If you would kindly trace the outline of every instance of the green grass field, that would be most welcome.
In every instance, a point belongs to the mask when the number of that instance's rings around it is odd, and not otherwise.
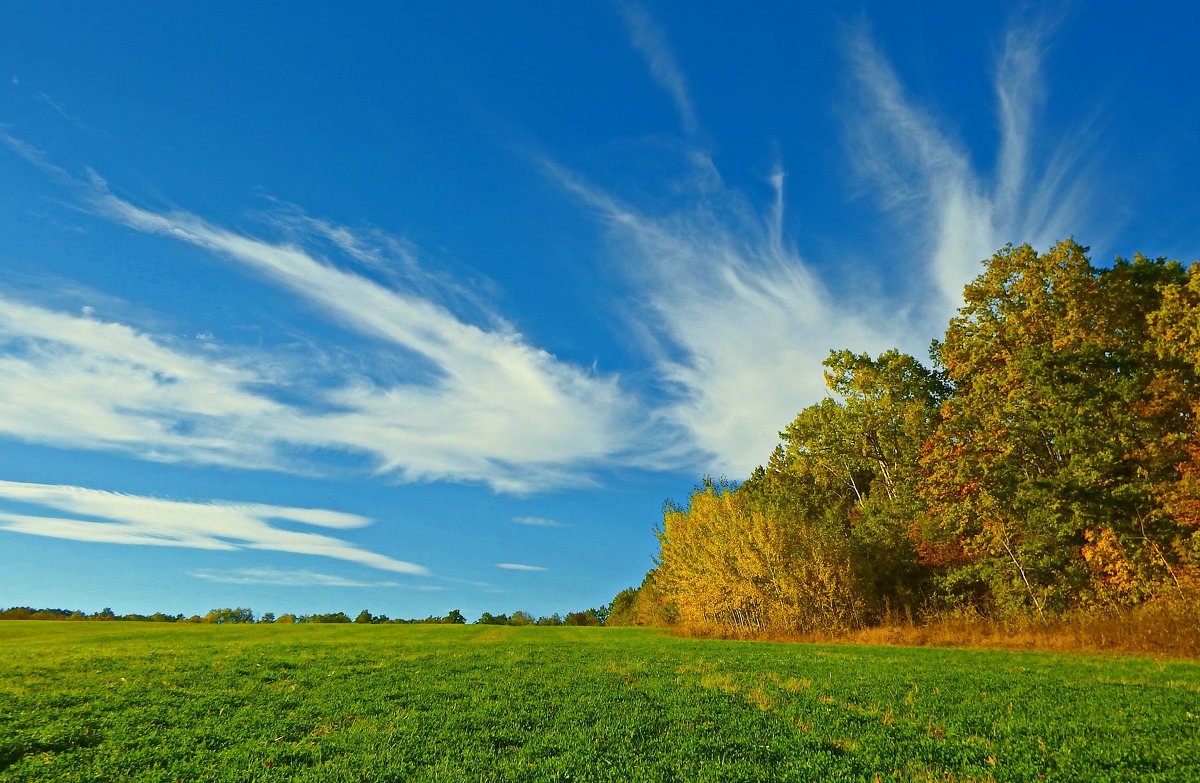
[[[0,622],[0,781],[875,781],[1017,781],[1200,780],[1200,664],[1143,659],[921,649],[814,646],[677,639],[647,630],[465,626],[219,626],[122,623]]]

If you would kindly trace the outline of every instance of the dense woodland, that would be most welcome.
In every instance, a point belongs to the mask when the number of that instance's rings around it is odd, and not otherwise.
[[[835,632],[888,623],[921,623],[952,616],[1048,621],[1071,613],[1119,610],[1161,600],[1195,606],[1200,568],[1200,266],[1141,257],[1094,267],[1084,247],[1066,240],[1042,254],[1027,246],[1005,248],[985,263],[985,271],[964,289],[964,304],[931,350],[931,366],[893,350],[876,357],[835,349],[824,363],[829,397],[803,410],[781,433],[781,442],[764,466],[740,483],[705,478],[685,504],[667,504],[659,533],[660,553],[640,588],[623,591],[613,602],[610,624],[670,624],[690,632],[738,635]]]

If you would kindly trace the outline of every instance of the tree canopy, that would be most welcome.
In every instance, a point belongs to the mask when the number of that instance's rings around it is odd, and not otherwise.
[[[660,555],[645,584],[614,599],[613,622],[632,622],[635,614],[705,632],[839,630],[883,621],[888,615],[927,616],[948,610],[965,610],[991,617],[1046,617],[1080,608],[1132,605],[1199,586],[1200,566],[1200,266],[1138,256],[1100,268],[1090,262],[1087,248],[1067,239],[1041,254],[1028,245],[1000,249],[964,291],[964,304],[931,349],[930,366],[892,349],[876,357],[833,349],[824,364],[829,397],[803,410],[782,431],[780,444],[764,466],[740,483],[705,478],[684,505],[668,504],[659,536]]]

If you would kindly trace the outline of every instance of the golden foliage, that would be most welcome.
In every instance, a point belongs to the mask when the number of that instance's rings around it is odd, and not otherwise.
[[[816,628],[847,628],[861,624],[862,602],[853,583],[853,569],[846,546],[812,525],[752,506],[738,492],[709,484],[693,493],[688,509],[665,513],[659,571],[663,589],[677,610],[677,621],[682,627],[702,633],[807,631]]]
[[[1083,533],[1086,542],[1081,548],[1081,554],[1091,570],[1093,583],[1104,592],[1120,595],[1131,593],[1137,585],[1137,569],[1125,552],[1116,535],[1110,528],[1105,527],[1098,530],[1088,530]]]

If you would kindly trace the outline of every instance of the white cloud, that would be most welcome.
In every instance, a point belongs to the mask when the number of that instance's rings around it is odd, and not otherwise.
[[[846,123],[848,147],[858,179],[898,220],[899,231],[888,261],[898,265],[905,256],[921,260],[906,276],[926,274],[936,285],[930,297],[918,281],[898,298],[885,299],[869,279],[881,271],[863,270],[863,293],[831,291],[784,237],[784,174],[778,169],[769,177],[776,197],[768,209],[749,206],[745,197],[721,185],[706,154],[692,155],[707,187],[694,189],[692,205],[663,216],[635,207],[549,162],[550,174],[606,220],[626,270],[641,295],[634,328],[642,334],[665,387],[667,401],[657,412],[681,438],[673,441],[676,457],[701,452],[706,470],[739,477],[767,459],[777,442],[777,433],[801,409],[827,394],[820,364],[834,347],[876,353],[894,346],[920,355],[961,301],[962,286],[979,273],[979,262],[1009,241],[1046,245],[1079,229],[1085,203],[1082,179],[1073,177],[1082,140],[1070,138],[1044,160],[1036,153],[1034,121],[1043,100],[1040,72],[1043,36],[1032,28],[1014,28],[1007,37],[994,75],[1002,142],[994,180],[979,175],[964,147],[943,129],[948,123],[909,100],[897,75],[863,31],[849,37],[846,48],[854,85]],[[631,30],[645,17],[633,11]]]
[[[448,307],[452,305],[471,310],[473,315],[504,330],[512,330],[481,298],[475,287],[488,285],[488,281],[475,278],[468,285],[444,271],[435,271],[422,264],[418,249],[413,243],[373,227],[351,228],[308,215],[300,206],[271,199],[274,209],[260,216],[264,222],[278,229],[292,240],[291,244],[303,247],[310,256],[319,256],[326,247],[329,255],[346,259],[398,288],[421,299]]]
[[[188,572],[192,577],[219,583],[265,585],[296,587],[340,587],[363,588],[392,588],[399,587],[400,583],[392,581],[367,581],[350,579],[340,576],[300,570],[282,570],[270,568],[246,568],[222,571],[209,569],[204,569]]]
[[[422,566],[364,549],[342,539],[318,533],[293,531],[274,526],[273,521],[335,529],[352,529],[371,525],[372,519],[332,510],[215,501],[202,503],[143,497],[73,486],[0,481],[0,500],[42,509],[36,514],[0,510],[0,529],[11,532],[89,542],[227,550],[251,549],[320,556],[402,574],[425,575],[428,571]]]
[[[73,120],[62,104],[52,98],[44,92],[40,91],[35,94],[36,99],[49,106],[64,119]]]
[[[0,432],[20,439],[60,446],[122,450],[146,459],[194,461],[248,467],[265,467],[275,462],[268,444],[260,442],[249,429],[256,422],[287,415],[284,407],[246,389],[270,380],[252,369],[182,354],[129,327],[84,316],[67,315],[0,297],[0,389]]]
[[[520,516],[513,517],[511,521],[515,524],[526,526],[546,528],[559,528],[568,527],[563,523],[554,519],[532,516]]]
[[[39,150],[2,133],[0,139],[32,163],[80,188],[95,209],[110,219],[143,232],[167,236],[224,256],[315,305],[331,320],[373,342],[373,376],[353,370],[338,373],[337,383],[312,383],[310,367],[218,342],[206,331],[186,343],[146,334],[129,325],[99,321],[90,307],[77,317],[0,297],[0,434],[61,447],[118,450],[143,458],[298,471],[320,469],[299,457],[323,450],[368,455],[379,473],[402,480],[483,482],[497,490],[517,493],[590,483],[590,470],[640,451],[639,406],[621,387],[620,378],[562,361],[532,345],[492,312],[480,313],[488,327],[466,322],[438,300],[438,290],[479,310],[469,293],[422,273],[408,245],[378,232],[359,233],[289,211],[278,221],[308,240],[317,234],[354,263],[381,268],[396,260],[401,266],[396,287],[336,267],[298,244],[277,244],[242,235],[182,212],[161,214],[139,208],[113,195],[98,175],[81,184],[47,161]]]
[[[845,113],[851,163],[862,183],[906,230],[907,249],[930,259],[928,271],[940,294],[933,323],[941,323],[961,301],[962,287],[980,272],[979,262],[1007,243],[1045,246],[1083,229],[1082,218],[1088,205],[1084,179],[1079,174],[1079,161],[1088,140],[1082,131],[1063,141],[1045,157],[1037,154],[1035,119],[1044,104],[1041,65],[1049,23],[1014,27],[1006,36],[994,77],[1000,139],[996,171],[990,178],[978,172],[966,148],[945,129],[949,124],[930,110],[915,104],[907,95],[897,74],[863,29],[847,37],[846,51],[854,84],[853,107]]]
[[[767,218],[757,217],[727,191],[700,207],[663,218],[652,217],[594,188],[560,168],[546,164],[555,177],[608,221],[617,250],[642,297],[635,312],[664,387],[666,399],[658,413],[677,437],[659,444],[677,457],[710,471],[740,477],[768,459],[778,440],[777,434],[803,407],[825,394],[821,363],[834,346],[879,352],[891,346],[897,316],[886,317],[855,302],[836,300],[796,252],[782,242],[783,174],[772,177],[777,196]]]
[[[696,133],[697,123],[686,81],[666,40],[665,36],[653,20],[641,9],[630,3],[619,5],[632,46],[643,56],[652,76],[659,86],[670,95],[677,111],[684,131],[691,136]]]
[[[9,149],[24,160],[62,182],[74,184],[75,180],[63,169],[49,162],[43,152],[26,142],[11,135],[0,125],[0,142],[4,143]]]
[[[496,567],[501,569],[514,571],[529,572],[537,572],[546,571],[547,569],[543,567],[523,564],[511,563],[497,563]]]
[[[269,423],[265,431],[291,443],[373,453],[380,471],[410,481],[445,479],[486,482],[498,490],[516,492],[588,482],[588,468],[620,457],[636,448],[636,405],[622,390],[617,376],[604,376],[565,362],[527,343],[521,335],[503,326],[489,329],[465,322],[431,299],[383,285],[316,259],[299,246],[274,244],[232,232],[185,213],[158,214],[114,197],[98,179],[93,199],[106,216],[141,231],[167,236],[223,254],[320,307],[330,319],[401,352],[414,352],[435,367],[436,377],[383,386],[362,377],[348,377],[341,387],[324,394],[326,402],[342,411],[321,416],[296,416]]]

